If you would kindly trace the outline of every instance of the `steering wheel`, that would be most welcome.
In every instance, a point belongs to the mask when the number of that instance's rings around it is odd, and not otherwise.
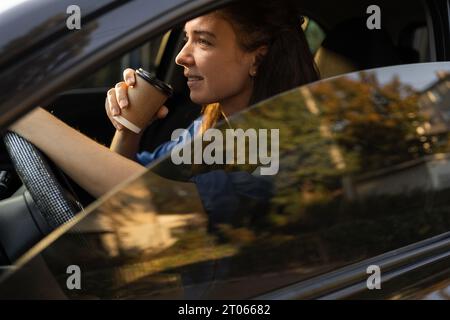
[[[6,132],[3,139],[8,153],[18,175],[33,199],[37,207],[48,224],[53,230],[72,219],[77,212],[84,209],[81,203],[74,199],[78,199],[73,191],[69,192],[67,189],[72,190],[68,181],[64,181],[67,188],[64,189],[60,181],[64,176],[59,178],[55,172],[57,168],[49,159],[30,142],[14,132]]]

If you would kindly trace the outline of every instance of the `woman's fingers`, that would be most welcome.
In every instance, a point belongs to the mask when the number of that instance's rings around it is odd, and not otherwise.
[[[119,131],[123,129],[123,125],[114,120],[113,116],[120,115],[120,109],[117,103],[116,95],[115,93],[115,89],[113,88],[108,91],[107,96],[105,103],[105,107],[107,115],[110,120],[115,128]]]
[[[124,126],[113,119],[112,118],[112,122],[113,126],[117,129],[116,130],[120,131],[124,129]]]
[[[106,109],[107,113],[111,116],[115,116],[120,115],[120,108],[118,104],[116,94],[116,90],[113,88],[108,91],[107,96],[108,106]]]
[[[136,82],[135,75],[135,70],[134,70],[130,68],[126,68],[123,73],[123,77],[125,82],[128,86],[134,86]]]
[[[126,108],[128,105],[128,100],[127,91],[128,87],[126,83],[124,82],[120,82],[116,84],[115,89],[115,93],[117,102],[120,108]]]
[[[105,104],[106,111],[109,118],[112,123],[117,130],[125,129],[123,125],[114,120],[114,116],[117,116],[121,114],[121,110],[129,106],[128,95],[128,87],[136,84],[136,79],[135,70],[129,68],[123,71],[124,81],[117,83],[115,87],[109,90],[107,94],[107,98]],[[166,117],[169,111],[166,106],[162,106],[157,112],[153,118],[154,119],[162,119]]]

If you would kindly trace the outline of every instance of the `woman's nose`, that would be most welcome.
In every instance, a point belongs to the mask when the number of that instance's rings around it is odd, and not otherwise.
[[[177,55],[175,60],[176,64],[184,67],[191,66],[194,64],[194,59],[191,52],[190,51],[188,45],[186,44]]]

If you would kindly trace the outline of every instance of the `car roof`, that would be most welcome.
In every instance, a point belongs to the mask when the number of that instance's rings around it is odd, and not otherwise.
[[[66,30],[66,20],[68,16],[66,13],[67,8],[74,3],[72,0],[43,0],[39,1],[31,0],[24,0],[23,2],[7,10],[0,12],[0,65],[15,56],[28,47],[32,46],[49,37],[59,32]],[[94,1],[84,0],[80,0],[76,2],[82,11],[83,19],[88,19],[97,13],[109,8],[110,10],[114,7],[125,1],[121,0],[100,0]],[[19,41],[27,36],[27,43],[24,47],[23,41]]]

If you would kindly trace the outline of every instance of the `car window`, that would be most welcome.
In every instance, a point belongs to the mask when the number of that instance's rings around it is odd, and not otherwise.
[[[405,44],[414,50],[416,50],[418,55],[418,61],[424,62],[426,61],[430,61],[429,38],[429,28],[425,25],[422,24],[418,25],[413,25],[413,27],[409,29],[406,29],[406,32],[411,32],[410,40]]]
[[[429,63],[375,69],[321,81],[286,92],[262,102],[217,127],[226,136],[227,130],[242,129],[249,135],[243,140],[245,164],[177,164],[172,155],[157,163],[144,175],[88,209],[89,214],[80,214],[71,225],[64,226],[41,244],[48,247],[40,253],[68,297],[133,298],[246,298],[324,273],[422,240],[449,231],[450,153],[448,112],[450,104],[450,63]],[[260,146],[270,146],[271,163],[258,149],[251,149],[252,129],[263,137],[265,130],[278,130],[278,138]],[[82,290],[66,290],[67,269],[68,265],[78,265],[81,271]],[[239,142],[215,151],[230,153]],[[271,174],[261,174],[270,166],[278,168]],[[252,155],[258,159],[256,165],[249,163]],[[435,98],[433,92],[439,92],[440,98]],[[270,131],[270,137],[276,136],[275,131]]]
[[[96,88],[109,87],[113,84],[123,80],[123,71],[127,68],[137,69],[141,67],[149,72],[156,73],[159,66],[170,35],[171,31],[165,33],[153,38],[146,43],[116,59],[110,62],[105,66],[101,68],[76,86],[75,88]]]
[[[324,31],[316,21],[306,16],[304,18],[304,22],[302,25],[302,27],[305,33],[305,35],[311,51],[313,55],[316,53],[325,37],[325,33]]]
[[[364,1],[345,1],[341,9],[331,6],[320,9],[313,3],[307,4],[306,9],[314,14],[311,16],[323,26],[325,36],[315,54],[315,60],[322,78],[326,78],[355,71],[379,67],[433,61],[431,52],[435,49],[430,36],[433,32],[432,20],[427,16],[429,11],[428,3],[419,1],[411,1],[407,3],[403,1],[389,2],[381,2],[371,11],[367,12],[371,3]],[[377,20],[379,26],[371,26]]]

